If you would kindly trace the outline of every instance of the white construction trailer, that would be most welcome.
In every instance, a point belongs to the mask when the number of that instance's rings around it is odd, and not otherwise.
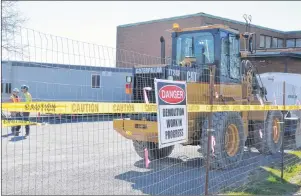
[[[266,97],[268,101],[273,102],[274,105],[301,105],[301,74],[288,73],[272,72],[267,73],[259,74],[258,79],[262,81],[263,85],[267,90],[267,94]],[[297,148],[301,147],[301,125],[300,121],[301,117],[301,110],[295,110],[293,111],[289,111],[285,116],[285,135],[295,139],[296,145]],[[284,93],[283,88],[283,83],[285,80],[285,103],[283,103],[283,97]]]

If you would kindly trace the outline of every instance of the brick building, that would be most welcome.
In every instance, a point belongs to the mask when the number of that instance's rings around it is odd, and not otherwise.
[[[117,35],[116,48],[121,49],[116,54],[118,67],[127,67],[132,66],[135,64],[153,64],[155,58],[160,58],[160,37],[163,36],[166,44],[165,53],[167,57],[171,55],[171,35],[169,31],[172,27],[172,23],[178,23],[181,28],[194,27],[215,24],[221,24],[226,25],[233,29],[237,30],[242,33],[246,31],[246,23],[203,13],[202,13],[188,15],[168,18],[143,22],[138,23],[121,25],[117,27]],[[256,33],[256,39],[254,40],[256,52],[252,55],[251,60],[259,65],[259,70],[263,71],[296,72],[301,73],[301,31],[282,31],[251,24],[250,31]],[[132,57],[132,61],[127,56],[127,62],[131,61],[131,64],[125,63],[125,51],[133,51],[148,56]],[[241,49],[245,48],[242,41],[241,45]]]

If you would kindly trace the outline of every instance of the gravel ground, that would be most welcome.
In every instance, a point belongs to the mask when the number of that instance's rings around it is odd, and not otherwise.
[[[21,136],[15,137],[7,135],[10,128],[2,128],[2,194],[28,194],[32,195],[41,194],[86,194],[90,195],[95,194],[99,195],[106,194],[132,194],[172,194],[181,195],[204,194],[205,169],[203,165],[196,147],[187,147],[177,146],[170,157],[161,160],[153,161],[147,170],[144,165],[144,161],[135,153],[131,141],[125,139],[116,133],[112,128],[112,121],[104,121],[102,122],[90,122],[55,124],[49,124],[45,126],[31,126],[31,135],[25,139]],[[247,174],[259,166],[272,162],[279,162],[280,155],[263,157],[255,151],[245,153],[243,162],[236,168],[231,170],[215,171],[210,171],[210,193],[217,192],[222,188],[232,186],[236,187],[246,182]],[[20,135],[24,135],[24,127]]]

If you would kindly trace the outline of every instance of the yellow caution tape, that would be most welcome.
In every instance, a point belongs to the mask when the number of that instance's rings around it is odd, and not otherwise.
[[[29,121],[15,120],[2,120],[2,126],[5,127],[19,126],[32,125],[40,125],[40,123],[33,122]]]
[[[131,103],[119,103],[97,102],[33,102],[29,104],[25,103],[2,103],[2,110],[7,111],[30,112],[36,112],[54,114],[106,114],[129,113],[157,113],[157,104]],[[188,107],[188,112],[211,112],[234,111],[238,112],[243,111],[252,111],[285,110],[301,110],[301,105],[288,105],[284,106],[280,105],[222,105],[211,105],[189,104]]]

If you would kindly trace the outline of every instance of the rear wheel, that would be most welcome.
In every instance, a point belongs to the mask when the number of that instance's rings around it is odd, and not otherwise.
[[[224,112],[220,113],[213,113],[213,130],[214,130],[211,134],[210,165],[211,169],[230,168],[235,167],[242,159],[243,154],[244,150],[244,137],[243,122],[241,117],[238,113],[234,112]],[[201,145],[202,153],[205,159],[207,158],[207,154],[208,134],[206,130],[208,129],[208,119],[204,121],[202,128],[202,132]]]
[[[257,150],[261,153],[266,154],[273,154],[277,153],[280,149],[282,144],[282,135],[283,137],[282,130],[283,132],[281,124],[282,117],[282,113],[279,111],[269,111],[267,118],[265,122],[261,122],[255,121],[253,127],[254,127],[252,135],[254,139],[254,145]]]
[[[134,148],[137,154],[142,158],[146,157],[145,156],[145,154],[144,150],[147,149],[148,151],[148,155],[150,160],[154,160],[167,157],[171,154],[174,148],[174,146],[171,146],[159,149],[158,146],[158,144],[153,142],[146,142],[138,141],[134,140],[133,143]]]

